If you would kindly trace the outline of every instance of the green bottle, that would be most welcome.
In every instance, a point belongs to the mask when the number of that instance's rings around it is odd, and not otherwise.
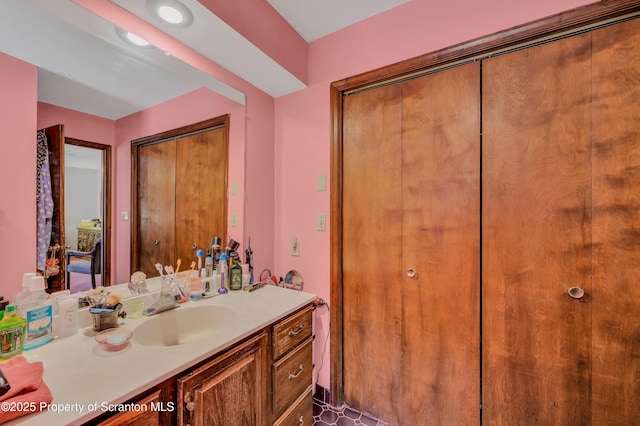
[[[8,304],[5,309],[5,313],[3,318],[0,322],[0,362],[4,361],[23,352],[25,340],[26,320],[22,318],[18,315],[16,305],[14,304]]]
[[[230,290],[242,290],[242,269],[238,262],[234,262],[230,272]]]

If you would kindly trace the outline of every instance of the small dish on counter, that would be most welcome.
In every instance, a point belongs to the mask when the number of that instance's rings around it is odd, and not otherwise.
[[[117,327],[102,331],[95,336],[95,339],[102,348],[107,351],[118,351],[126,347],[133,334],[131,330],[123,327]]]

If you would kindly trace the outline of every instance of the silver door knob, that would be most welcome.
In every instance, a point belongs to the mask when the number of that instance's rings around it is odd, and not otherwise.
[[[407,269],[406,273],[409,278],[416,278],[418,275],[417,271],[413,268],[411,268],[411,267]]]
[[[584,290],[582,288],[578,287],[570,287],[568,291],[569,296],[575,299],[581,299],[585,294]]]

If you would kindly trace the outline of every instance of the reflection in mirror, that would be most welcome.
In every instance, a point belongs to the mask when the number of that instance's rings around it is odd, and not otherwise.
[[[65,262],[67,273],[65,278],[66,286],[72,293],[103,285],[104,282],[108,282],[108,276],[110,260],[109,251],[102,248],[110,246],[109,241],[108,222],[104,219],[110,217],[111,213],[108,186],[109,180],[105,178],[109,173],[110,146],[91,144],[79,140],[67,138],[65,142],[64,201],[65,242],[68,247],[66,251]]]

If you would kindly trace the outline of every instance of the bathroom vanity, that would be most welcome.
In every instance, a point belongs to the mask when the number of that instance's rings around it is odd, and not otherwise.
[[[255,292],[237,291],[196,302],[190,301],[175,309],[154,316],[120,320],[120,325],[133,331],[133,338],[125,348],[116,352],[104,351],[95,341],[91,326],[81,330],[77,335],[55,341],[38,349],[23,354],[30,361],[42,361],[44,365],[44,380],[53,393],[52,407],[40,413],[22,417],[9,424],[47,425],[54,424],[92,424],[109,425],[140,424],[151,425],[244,424],[267,425],[312,424],[312,302],[316,295],[272,286],[267,286]]]

